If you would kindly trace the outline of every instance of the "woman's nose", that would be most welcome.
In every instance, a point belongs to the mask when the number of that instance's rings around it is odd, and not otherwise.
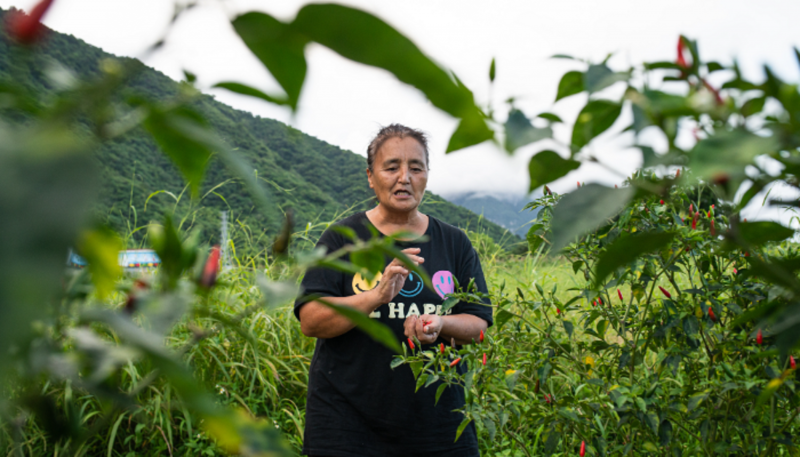
[[[404,183],[409,182],[410,171],[408,167],[400,167],[400,173],[399,180]]]

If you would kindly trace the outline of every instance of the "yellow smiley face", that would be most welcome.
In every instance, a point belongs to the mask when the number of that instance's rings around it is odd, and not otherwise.
[[[359,273],[355,273],[352,283],[352,287],[356,295],[365,292],[374,288],[378,285],[382,276],[382,273],[378,272],[372,281],[367,280]]]

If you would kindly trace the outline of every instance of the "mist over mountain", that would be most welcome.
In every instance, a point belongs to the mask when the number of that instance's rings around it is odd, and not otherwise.
[[[205,94],[199,94],[190,103],[190,107],[202,115],[215,132],[245,159],[268,190],[271,205],[267,214],[258,211],[241,183],[215,157],[211,159],[197,199],[189,198],[182,175],[149,135],[140,127],[99,146],[95,152],[101,173],[102,190],[95,212],[101,220],[119,232],[132,234],[131,240],[140,242],[146,231],[136,229],[154,221],[162,221],[165,213],[172,213],[185,230],[198,229],[207,242],[217,242],[222,211],[228,211],[233,240],[253,246],[266,246],[282,225],[286,211],[293,211],[296,231],[305,229],[305,237],[311,241],[331,222],[357,211],[372,208],[374,195],[366,180],[364,157],[320,140],[275,120],[264,118],[230,107]],[[124,62],[135,68],[135,74],[125,85],[116,108],[121,112],[130,112],[133,107],[124,101],[138,96],[167,103],[181,92],[181,84],[133,59],[113,56],[70,35],[49,31],[44,42],[28,53],[13,45],[0,27],[0,84],[14,84],[25,89],[42,104],[51,103],[55,92],[63,89],[64,82],[90,80],[100,75],[100,67],[114,61]],[[421,206],[422,211],[456,226],[484,232],[506,246],[520,241],[499,225],[428,191]],[[0,105],[0,122],[11,125],[25,123],[25,117]],[[7,12],[0,8],[0,23]]]
[[[524,238],[531,223],[538,213],[538,209],[533,211],[523,208],[538,195],[523,195],[506,193],[476,192],[468,192],[466,193],[456,193],[444,195],[447,200],[473,212]]]

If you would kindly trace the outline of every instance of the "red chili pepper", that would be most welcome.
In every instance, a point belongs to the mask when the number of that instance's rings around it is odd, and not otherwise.
[[[676,62],[680,67],[687,68],[689,67],[685,59],[684,54],[684,41],[682,36],[680,36],[678,41],[677,50],[677,58]]]
[[[6,25],[9,36],[23,44],[33,44],[41,38],[45,29],[44,25],[41,22],[42,18],[53,2],[53,0],[43,0],[34,6],[29,15],[21,11],[16,11],[9,14]]]
[[[717,320],[714,312],[712,308],[709,307],[708,312],[709,318],[710,318],[712,322],[717,322]]]
[[[618,291],[618,295],[621,301],[624,301],[623,295],[620,290],[621,289],[616,290]]]
[[[681,173],[681,169],[678,169],[676,172],[675,179],[678,179],[679,178]]]
[[[558,316],[561,312],[559,308],[556,308],[556,312]]]
[[[707,215],[708,218],[711,218],[712,217],[712,213],[711,210],[708,210]]]
[[[199,283],[206,288],[212,288],[216,282],[216,280],[220,265],[220,246],[213,246],[207,260]]]
[[[440,343],[440,353],[444,353],[445,351],[445,347],[444,343]]]
[[[748,251],[745,251],[744,254],[745,257],[749,257],[750,255]]]
[[[665,289],[662,286],[658,286],[661,292],[669,299],[671,299],[671,294]]]
[[[602,298],[600,297],[598,297],[598,304],[602,306],[603,304]]]
[[[715,206],[713,203],[711,206],[711,209],[714,209],[715,207]]]
[[[796,363],[794,357],[790,355],[790,368],[794,370],[795,368],[796,370]]]
[[[733,270],[734,274],[738,274],[738,270],[734,267]]]
[[[693,217],[691,227],[693,230],[696,229],[698,216],[699,216],[699,212],[695,212]]]
[[[578,188],[582,186],[581,185],[580,181],[577,181],[577,186]]]
[[[710,222],[710,232],[712,236],[716,236],[715,223],[716,222],[712,219]]]
[[[615,189],[618,188],[618,185],[616,184],[614,185]]]
[[[661,205],[664,205],[664,200],[662,199],[659,201]]]
[[[743,222],[747,222],[747,218],[745,218],[744,217]]]
[[[480,332],[479,338],[479,342],[481,342],[481,344],[484,340],[484,332],[482,329]]]
[[[579,454],[580,457],[584,457],[586,452],[586,445],[585,441],[582,441],[581,444]]]
[[[461,358],[457,358],[451,362],[449,366],[452,367],[453,367],[458,364],[461,360]]]
[[[482,362],[484,366],[486,365],[487,361],[487,356],[484,352]]]
[[[756,340],[756,341],[758,345],[762,345],[763,343],[763,338],[762,331],[760,328],[757,333]]]
[[[407,338],[408,343],[411,350],[413,350],[415,349],[415,345],[412,339],[410,338],[411,337]]]
[[[689,211],[689,213],[693,213],[694,211],[694,209],[693,204],[690,204]]]
[[[596,300],[593,300],[592,305],[596,307],[597,305],[597,304]]]
[[[549,394],[544,394],[544,398],[546,402],[546,403],[550,404],[552,402],[551,397]]]

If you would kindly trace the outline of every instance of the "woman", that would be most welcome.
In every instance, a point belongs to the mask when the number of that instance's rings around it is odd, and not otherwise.
[[[454,339],[459,344],[471,343],[492,323],[491,307],[460,302],[444,316],[438,314],[445,295],[454,290],[454,278],[462,285],[474,279],[479,291],[487,291],[477,254],[461,230],[421,213],[418,209],[424,195],[428,173],[427,140],[422,132],[395,124],[382,129],[368,147],[367,177],[379,203],[376,207],[348,218],[338,223],[354,230],[361,240],[371,238],[369,224],[385,235],[403,231],[426,236],[426,241],[399,242],[404,253],[431,276],[436,290],[425,288],[419,278],[394,258],[374,282],[331,270],[315,269],[308,271],[302,283],[304,294],[319,294],[329,302],[357,309],[389,326],[401,340],[416,337],[425,347]],[[409,366],[390,368],[393,353],[359,330],[347,319],[320,303],[297,301],[295,311],[305,335],[318,338],[309,376],[304,453],[313,456],[478,456],[476,433],[472,423],[454,444],[455,433],[464,416],[452,411],[464,405],[464,389],[449,387],[435,405],[436,383],[415,393],[415,382]],[[332,252],[350,241],[335,231],[327,230],[318,243]]]

